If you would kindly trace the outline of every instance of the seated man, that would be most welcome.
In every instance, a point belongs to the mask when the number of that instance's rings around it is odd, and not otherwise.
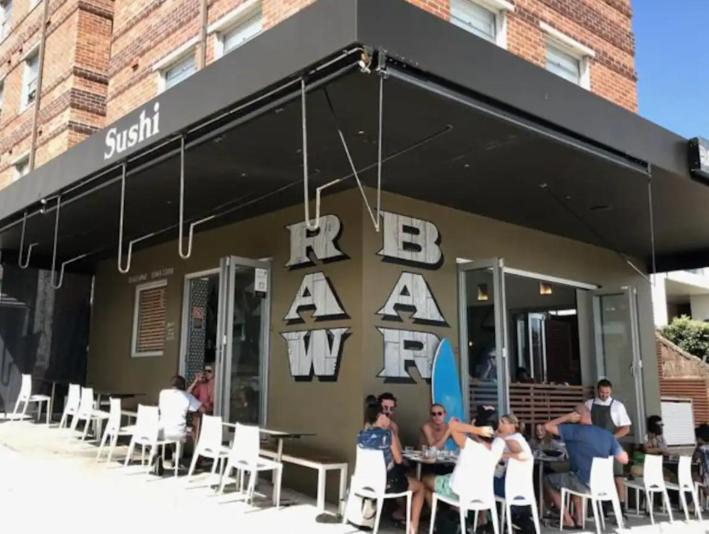
[[[582,522],[582,512],[581,499],[574,496],[575,520],[573,520],[567,510],[562,510],[560,493],[562,486],[582,494],[589,491],[591,467],[594,458],[606,458],[613,455],[620,464],[627,464],[629,460],[628,456],[614,436],[607,430],[593,425],[590,411],[585,404],[578,405],[575,411],[548,422],[544,425],[547,432],[561,437],[566,446],[569,458],[570,468],[569,473],[553,473],[545,476],[545,487],[546,493],[563,515],[564,526],[579,528]]]
[[[186,428],[186,424],[188,412],[197,412],[202,404],[192,394],[185,392],[186,386],[186,381],[181,375],[175,375],[171,381],[171,388],[162,390],[159,395],[160,426],[161,436],[162,439],[173,440],[184,442],[187,434]]]
[[[390,427],[394,434],[399,435],[399,427],[395,420],[395,413],[397,406],[397,399],[391,392],[384,392],[377,397],[377,400],[383,412],[391,421]]]
[[[445,408],[440,404],[432,404],[430,412],[430,420],[425,423],[420,430],[420,437],[419,441],[422,446],[434,447],[437,449],[443,449],[451,435],[449,425],[445,422],[446,412]]]

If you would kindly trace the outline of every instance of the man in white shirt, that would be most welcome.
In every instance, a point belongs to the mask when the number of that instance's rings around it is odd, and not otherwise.
[[[160,426],[161,438],[172,440],[178,440],[184,442],[187,434],[186,427],[187,416],[188,412],[197,412],[202,404],[192,395],[186,392],[186,381],[182,376],[176,375],[171,380],[171,388],[162,390],[159,395]]]
[[[586,402],[586,406],[591,412],[591,418],[594,425],[605,429],[612,433],[617,440],[629,434],[632,423],[629,417],[626,409],[622,402],[617,400],[612,397],[612,383],[607,379],[602,379],[598,382],[596,390],[597,392],[595,399],[590,399]],[[614,462],[614,473],[617,488],[623,510],[625,510],[624,500],[623,473],[623,467],[619,462]]]

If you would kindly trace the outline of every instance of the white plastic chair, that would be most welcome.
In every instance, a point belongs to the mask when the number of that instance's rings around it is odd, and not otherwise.
[[[29,404],[33,403],[37,404],[37,420],[41,417],[42,403],[46,404],[46,424],[49,425],[50,419],[49,409],[51,397],[47,395],[36,394],[32,394],[32,378],[30,374],[22,374],[20,391],[11,417],[13,420],[17,419],[19,408],[22,403],[22,408],[20,418],[24,420]]]
[[[145,465],[145,448],[149,447],[149,455],[147,463],[147,472],[150,473],[153,469],[153,465],[159,448],[162,447],[162,453],[164,458],[165,446],[175,444],[176,446],[176,453],[174,459],[174,476],[178,476],[179,466],[182,450],[182,441],[175,439],[160,439],[159,416],[159,410],[157,406],[152,406],[138,405],[136,425],[131,439],[125,460],[124,465],[127,466],[132,458],[133,453],[136,445],[141,446],[141,465]]]
[[[83,421],[86,422],[80,439],[85,440],[90,426],[92,422],[96,422],[104,420],[108,418],[108,413],[94,409],[94,399],[93,388],[82,388],[78,410],[72,419],[71,427],[72,431],[76,430],[79,422]],[[97,440],[100,438],[97,424],[95,436]]]
[[[248,503],[252,504],[259,471],[275,471],[274,479],[273,502],[276,507],[280,508],[280,500],[282,476],[282,463],[269,459],[260,457],[260,443],[259,439],[260,433],[259,428],[255,426],[243,425],[237,422],[232,447],[229,451],[225,468],[221,475],[219,492],[223,494],[226,479],[232,470],[249,472],[249,484],[246,497]]]
[[[687,491],[691,494],[696,516],[698,520],[702,520],[700,509],[700,501],[699,501],[697,484],[693,481],[691,471],[691,456],[680,456],[678,467],[678,484],[667,482],[665,483],[667,490],[676,491],[679,493],[680,499],[686,519],[689,522],[690,518],[687,507],[686,496]]]
[[[104,446],[109,442],[109,445],[107,461],[110,462],[119,436],[127,436],[132,435],[135,430],[135,425],[131,425],[126,427],[121,427],[121,399],[115,398],[110,398],[110,409],[106,426],[99,447],[97,454],[96,461],[100,460]]]
[[[661,493],[664,503],[669,515],[670,522],[674,522],[671,506],[663,473],[662,455],[656,455],[646,454],[644,459],[643,478],[630,481],[626,480],[625,483],[626,488],[634,489],[636,494],[636,511],[639,511],[639,495],[641,490],[645,492],[646,500],[646,505],[653,525],[655,524],[653,506],[653,493]]]
[[[203,415],[198,442],[195,448],[188,474],[188,478],[193,475],[199,456],[213,459],[213,462],[211,474],[214,475],[220,463],[229,456],[229,448],[223,446],[223,431],[222,418],[218,416]]]
[[[561,496],[562,512],[568,508],[570,495],[574,495],[582,498],[582,527],[585,528],[587,499],[591,502],[597,534],[601,534],[601,528],[605,529],[605,521],[601,502],[606,501],[611,501],[618,528],[624,528],[620,502],[615,483],[613,468],[614,458],[611,456],[607,458],[594,458],[591,469],[590,478],[590,491],[582,493],[566,488],[561,488]],[[559,530],[563,530],[563,513],[561,513]]]
[[[367,449],[357,446],[355,468],[351,479],[347,502],[343,519],[343,525],[348,522],[348,512],[351,508],[348,501],[356,496],[376,500],[376,515],[372,533],[377,534],[379,527],[384,499],[406,497],[406,532],[408,533],[410,529],[412,490],[396,493],[386,493],[386,486],[387,470],[383,451],[374,449]]]
[[[59,428],[63,428],[64,426],[69,424],[68,416],[75,417],[78,411],[80,402],[81,392],[81,386],[77,384],[70,384],[69,386],[67,398],[59,425]]]
[[[497,452],[492,451],[468,438],[465,446],[461,451],[456,468],[456,480],[457,486],[453,489],[458,497],[448,497],[440,495],[434,492],[432,496],[430,534],[433,534],[438,500],[442,501],[459,509],[461,532],[466,532],[466,518],[468,511],[474,511],[474,526],[477,526],[478,512],[489,509],[491,515],[494,533],[499,534],[499,525],[493,481],[496,466],[502,453],[502,448]]]
[[[540,526],[539,515],[535,493],[533,474],[534,470],[534,462],[531,458],[525,461],[521,461],[511,458],[508,460],[505,477],[505,498],[496,497],[496,501],[501,503],[503,507],[503,513],[501,521],[501,528],[504,532],[506,520],[507,525],[508,534],[512,534],[511,506],[530,506],[531,508],[536,533],[540,534]]]

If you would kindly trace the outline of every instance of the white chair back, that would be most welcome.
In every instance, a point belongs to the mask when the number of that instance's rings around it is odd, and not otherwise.
[[[218,453],[222,446],[223,438],[223,431],[222,418],[218,416],[203,415],[200,430],[199,441],[197,447],[199,451],[204,451],[210,453]]]
[[[455,470],[456,474],[453,482],[455,487],[451,487],[459,497],[460,502],[465,504],[468,509],[483,508],[490,508],[495,506],[495,499],[493,482],[495,470],[503,451],[502,447],[492,450],[468,438],[464,447],[461,451]]]
[[[67,399],[66,410],[70,413],[76,413],[78,409],[80,404],[81,392],[81,386],[77,384],[69,384]]]
[[[94,401],[93,388],[82,388],[79,406],[78,413],[80,419],[86,419],[91,418],[94,408]]]
[[[22,374],[21,382],[21,386],[19,394],[19,398],[23,401],[25,401],[29,399],[31,395],[32,391],[32,378],[30,374]]]
[[[691,468],[691,460],[692,460],[690,456],[679,456],[678,473],[678,484],[680,488],[686,491],[692,491],[694,487],[694,482],[692,477]]]
[[[157,406],[148,406],[139,404],[137,414],[136,424],[134,436],[135,443],[141,445],[150,445],[158,442],[159,430],[159,410]]]
[[[607,458],[594,458],[592,464],[590,476],[590,493],[594,498],[602,500],[610,500],[615,495],[617,495],[613,471],[613,466],[614,458],[611,456]]]
[[[665,485],[663,471],[663,459],[661,455],[656,455],[646,454],[644,459],[643,478],[644,484],[646,488],[657,489],[665,488]]]
[[[534,468],[534,462],[531,458],[525,461],[521,461],[511,458],[508,460],[505,478],[505,499],[512,505],[527,505],[536,506],[535,492],[533,476]]]
[[[375,449],[368,449],[358,446],[356,447],[356,461],[351,483],[352,487],[350,491],[355,492],[365,490],[373,492],[379,495],[384,494],[386,490],[386,474],[387,476],[386,464],[383,451]]]
[[[108,432],[113,434],[119,432],[121,425],[121,418],[122,404],[120,398],[110,398],[110,405],[109,414],[106,427]]]
[[[260,452],[259,431],[259,427],[237,423],[234,436],[234,442],[230,454],[231,458],[234,463],[253,467],[257,464]]]

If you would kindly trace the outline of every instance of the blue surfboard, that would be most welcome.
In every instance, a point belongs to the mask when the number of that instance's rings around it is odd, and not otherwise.
[[[433,403],[441,404],[447,412],[447,421],[454,417],[463,420],[464,415],[462,390],[456,360],[450,342],[444,338],[439,344],[434,358],[432,370],[432,395]],[[458,449],[453,440],[449,439],[446,443],[446,448],[452,450]]]

